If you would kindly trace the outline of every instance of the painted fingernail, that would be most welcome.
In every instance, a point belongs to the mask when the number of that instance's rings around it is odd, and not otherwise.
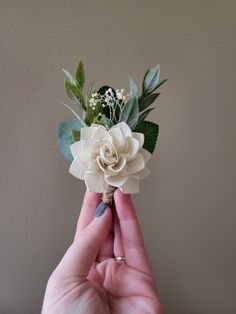
[[[104,213],[107,206],[102,200],[98,205],[96,209],[94,214],[94,218],[98,218],[99,217]]]

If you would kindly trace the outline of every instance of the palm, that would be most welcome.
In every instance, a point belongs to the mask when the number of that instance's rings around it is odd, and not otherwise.
[[[94,263],[87,280],[82,283],[76,281],[76,277],[66,283],[66,285],[60,287],[60,293],[63,297],[58,300],[51,309],[52,313],[56,313],[63,310],[66,313],[110,313],[136,313],[134,314],[141,313],[157,313],[158,311],[157,306],[158,302],[153,284],[152,277],[148,275],[131,268],[124,263],[118,263],[111,258],[100,263]]]
[[[126,265],[125,263],[118,263],[113,259],[109,259],[96,265],[91,271],[89,277],[90,282],[98,284],[99,289],[102,288],[106,291],[106,299],[108,299],[111,313],[157,313],[150,309],[155,308],[155,304],[157,304],[157,299],[153,282],[152,277]]]

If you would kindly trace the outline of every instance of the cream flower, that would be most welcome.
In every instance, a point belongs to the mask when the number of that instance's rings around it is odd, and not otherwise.
[[[122,122],[114,126],[108,130],[104,127],[97,124],[93,124],[89,127],[82,127],[80,134],[80,141],[76,142],[69,147],[74,159],[70,167],[69,172],[74,176],[85,181],[88,190],[93,192],[102,193],[107,185],[111,185],[117,187],[124,193],[135,193],[139,192],[139,179],[146,177],[150,172],[145,166],[151,155],[148,151],[142,148],[144,141],[144,134],[133,132],[126,123]]]

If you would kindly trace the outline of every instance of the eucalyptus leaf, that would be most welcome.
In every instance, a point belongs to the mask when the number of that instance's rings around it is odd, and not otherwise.
[[[143,148],[147,150],[152,154],[154,152],[158,136],[159,130],[159,126],[156,124],[148,121],[144,121],[137,125],[137,126],[134,131],[136,132],[143,133],[144,135],[144,143]]]
[[[75,76],[76,78],[77,83],[78,85],[81,89],[82,90],[84,85],[85,79],[85,73],[83,64],[82,60],[80,60],[77,67]]]
[[[144,119],[145,121],[145,119],[150,112],[156,108],[150,108],[148,109],[142,113],[140,114],[139,118],[138,123],[142,122]]]
[[[62,70],[65,74],[69,80],[73,85],[76,85],[76,81],[72,75],[65,69],[62,69]]]
[[[150,94],[142,98],[141,97],[141,101],[139,98],[139,111],[141,112],[148,108],[157,98],[160,94],[161,93],[152,93],[154,94]]]
[[[139,109],[138,105],[138,101],[137,97],[132,97],[134,98],[130,98],[125,104],[121,112],[120,118],[119,120],[120,122],[123,121],[127,123],[131,129],[134,129],[138,122]]]
[[[83,125],[80,120],[76,119],[73,120],[64,122],[63,122],[58,125],[58,129],[57,131],[59,147],[61,152],[65,158],[69,160],[73,160],[73,157],[70,150],[70,146],[75,142],[75,137],[74,139],[75,134],[75,130],[80,131],[81,128],[84,127],[84,123]]]
[[[149,94],[155,90],[158,84],[159,80],[160,70],[160,66],[158,65],[152,68],[146,73],[143,84],[143,94],[147,95],[148,94]]]
[[[135,82],[131,77],[130,79],[130,89],[131,97],[138,97],[138,90],[137,86]]]

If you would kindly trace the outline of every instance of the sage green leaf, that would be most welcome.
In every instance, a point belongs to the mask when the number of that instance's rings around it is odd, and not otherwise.
[[[161,93],[153,93],[141,98],[141,100],[139,97],[139,112],[141,112],[148,108],[157,98],[160,94]]]
[[[142,122],[153,109],[156,109],[154,108],[149,108],[151,109],[147,109],[147,110],[140,114],[139,118],[138,123]]]
[[[86,110],[86,108],[83,96],[81,91],[79,87],[73,84],[69,81],[65,80],[65,86],[68,97],[75,103],[82,106],[83,109]]]
[[[144,143],[143,148],[144,148],[150,152],[151,154],[154,152],[156,144],[159,131],[159,126],[156,124],[148,121],[144,121],[137,125],[137,126],[134,131],[136,132],[143,133],[144,135]]]
[[[144,76],[142,84],[142,94],[146,93],[145,92],[145,81],[146,77],[150,70],[149,68],[145,73]]]
[[[127,123],[131,129],[134,129],[138,122],[139,109],[138,105],[138,101],[137,97],[132,97],[134,98],[130,98],[125,104],[121,112],[120,118],[119,120],[120,122],[123,121]]]
[[[84,85],[85,79],[85,73],[83,64],[82,60],[80,60],[77,67],[76,71],[76,75],[75,75],[77,83],[81,89],[82,90]]]
[[[131,77],[130,79],[130,91],[131,97],[138,97],[138,90],[137,86],[135,82]]]
[[[73,85],[76,85],[76,81],[72,75],[65,69],[62,69],[62,70],[65,74],[69,80]]]
[[[152,68],[147,72],[146,73],[143,85],[143,94],[147,95],[155,90],[158,84],[159,80],[160,70],[160,66],[158,65]]]
[[[113,126],[113,122],[104,115],[102,115],[100,119],[100,123],[104,126],[109,129],[109,128]]]
[[[70,150],[70,146],[75,142],[75,132],[74,130],[80,131],[81,128],[84,127],[84,123],[83,125],[80,120],[76,119],[73,120],[64,122],[63,122],[58,125],[57,136],[58,134],[58,141],[60,150],[64,157],[68,160],[73,160],[73,157]]]
[[[80,140],[80,130],[75,129],[71,129],[72,135],[74,142],[76,142]]]
[[[163,79],[163,80],[159,82],[153,91],[154,91],[166,82],[168,79]]]

